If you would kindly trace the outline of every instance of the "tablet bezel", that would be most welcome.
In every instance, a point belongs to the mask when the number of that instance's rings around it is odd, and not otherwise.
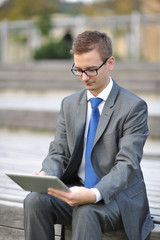
[[[48,188],[52,188],[57,189],[68,192],[71,190],[57,177],[55,176],[47,176],[39,175],[25,174],[7,173],[5,174],[10,178],[23,189],[26,191],[35,192],[47,193],[48,192]]]

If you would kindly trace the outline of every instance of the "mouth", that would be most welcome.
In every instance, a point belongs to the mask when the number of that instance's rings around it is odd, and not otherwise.
[[[87,81],[83,83],[87,86],[91,86],[95,83],[91,81]]]

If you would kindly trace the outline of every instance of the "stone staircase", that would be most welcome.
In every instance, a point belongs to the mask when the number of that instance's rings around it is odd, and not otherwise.
[[[36,129],[39,130],[51,130],[55,129],[57,118],[57,114],[60,107],[61,100],[65,96],[83,88],[83,85],[79,79],[72,75],[70,68],[72,64],[72,60],[65,61],[60,60],[58,61],[50,61],[30,62],[8,65],[0,65],[0,127]],[[160,130],[159,126],[160,120],[160,68],[159,63],[122,62],[115,62],[115,68],[112,73],[112,77],[117,83],[142,97],[147,101],[149,109],[149,120],[150,136],[158,138],[160,137]]]
[[[0,89],[3,90],[13,89],[16,90],[38,90],[45,91],[57,89],[74,90],[78,90],[83,87],[82,83],[76,78],[72,75],[70,69],[72,65],[72,60],[54,60],[52,61],[24,62],[24,63],[9,64],[5,65],[1,64],[0,67]],[[122,86],[134,92],[147,93],[160,93],[160,63],[133,62],[115,62],[115,66],[112,72],[112,77]]]

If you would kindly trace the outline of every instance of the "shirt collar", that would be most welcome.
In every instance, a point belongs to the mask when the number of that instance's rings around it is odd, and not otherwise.
[[[113,85],[113,81],[111,77],[110,76],[110,80],[109,83],[105,89],[97,95],[97,97],[103,99],[103,101],[106,101],[109,95]],[[87,100],[88,102],[91,98],[95,98],[94,94],[93,96],[92,94],[88,89],[87,92]]]

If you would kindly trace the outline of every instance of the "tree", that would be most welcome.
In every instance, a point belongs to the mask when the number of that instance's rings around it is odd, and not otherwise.
[[[0,20],[4,19],[13,20],[17,20],[28,19],[34,16],[45,14],[49,15],[53,13],[57,10],[57,6],[58,0],[55,1],[51,0],[10,0],[6,2],[5,2],[3,6],[1,7],[0,12]]]
[[[134,11],[138,11],[141,12],[142,4],[143,0],[111,0],[103,1],[95,0],[93,3],[86,5],[83,8],[83,13],[90,16],[104,16],[112,14],[130,14]]]
[[[51,19],[49,15],[45,13],[44,13],[39,16],[37,18],[35,22],[36,26],[37,26],[42,36],[47,37],[49,37],[50,32],[52,28],[52,24]]]

